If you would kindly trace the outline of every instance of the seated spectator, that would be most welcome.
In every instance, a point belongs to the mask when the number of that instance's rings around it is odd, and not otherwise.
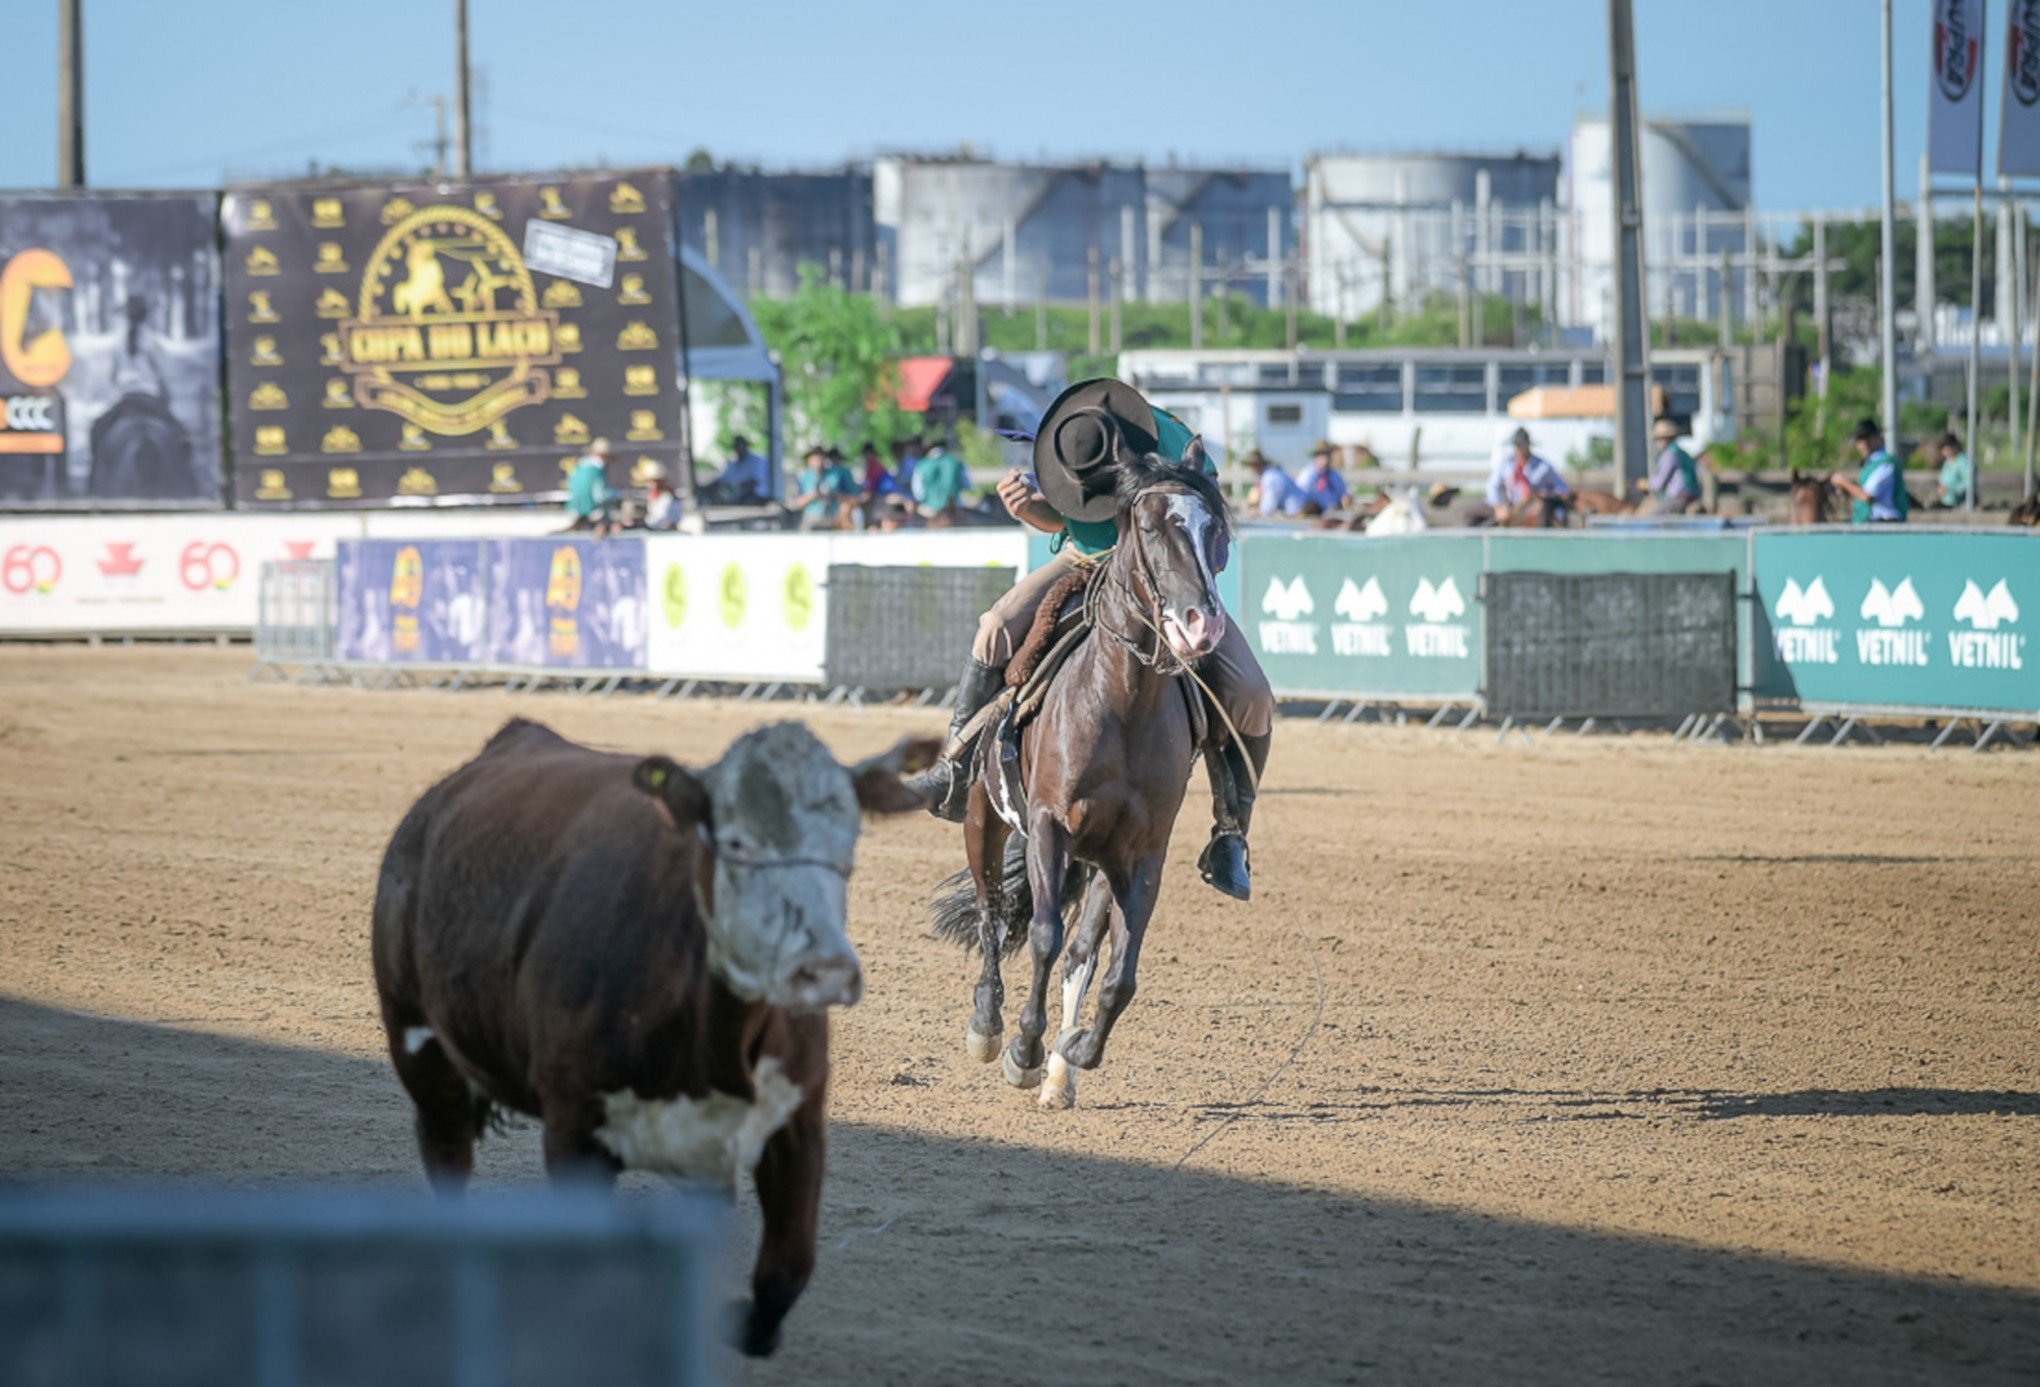
[[[923,454],[923,446],[918,438],[908,438],[895,445],[894,452],[895,457],[894,476],[904,492],[912,497],[915,471]]]
[[[1350,495],[1348,485],[1336,465],[1340,450],[1326,440],[1313,449],[1310,462],[1293,482],[1297,495],[1293,507],[1285,501],[1285,514],[1317,515],[1334,513],[1347,503]]]
[[[829,449],[816,445],[808,450],[805,466],[795,483],[798,492],[789,505],[799,513],[799,528],[803,530],[828,530],[842,528],[849,508],[858,494],[857,483],[849,468]]]
[[[1960,438],[1951,432],[1941,435],[1936,449],[1940,462],[1937,492],[1934,507],[1950,509],[1966,506],[1975,481],[1973,462],[1963,450]]]
[[[614,453],[607,438],[595,438],[588,453],[579,458],[568,479],[567,513],[570,531],[591,530],[598,538],[606,536],[614,526],[613,517],[616,496],[608,484],[606,467]]]
[[[1657,451],[1647,489],[1655,502],[1655,509],[1663,513],[1678,514],[1689,510],[1699,503],[1701,487],[1695,459],[1677,444],[1681,431],[1671,418],[1660,418],[1654,423],[1652,437]]]
[[[939,442],[933,442],[916,467],[913,482],[913,493],[920,513],[931,527],[947,527],[955,524],[962,496],[970,484],[967,472],[961,460]]]
[[[731,443],[731,460],[716,478],[701,489],[701,498],[706,503],[735,505],[742,504],[765,504],[777,498],[770,460],[752,451],[747,436],[735,435]]]
[[[1529,504],[1534,498],[1571,496],[1573,490],[1552,464],[1535,453],[1527,429],[1519,427],[1511,438],[1511,450],[1497,461],[1489,480],[1486,497],[1496,523],[1507,524],[1516,508]]]
[[[643,468],[647,486],[644,521],[645,527],[652,530],[671,530],[676,528],[681,515],[681,500],[670,486],[667,469],[662,463],[650,462]]]
[[[1286,471],[1256,448],[1243,460],[1255,479],[1248,499],[1250,508],[1260,516],[1292,515],[1300,511],[1304,501],[1302,493]]]

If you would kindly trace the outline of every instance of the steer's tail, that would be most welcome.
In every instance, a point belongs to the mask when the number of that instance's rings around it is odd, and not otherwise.
[[[1017,833],[1008,839],[1002,865],[1003,882],[993,908],[1001,929],[1001,953],[1009,957],[1025,946],[1034,907],[1032,890],[1025,862],[1025,841]],[[933,936],[951,941],[974,953],[981,947],[975,886],[968,869],[954,873],[937,887],[933,908]],[[1062,890],[1062,907],[1066,915],[1082,898],[1091,872],[1087,866],[1073,863]]]

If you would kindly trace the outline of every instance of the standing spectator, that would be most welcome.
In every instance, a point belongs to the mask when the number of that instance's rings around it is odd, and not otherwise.
[[[919,439],[910,437],[895,445],[895,458],[894,477],[901,487],[910,497],[913,493],[915,472],[923,454],[923,448]]]
[[[1311,461],[1295,480],[1294,486],[1300,497],[1293,508],[1285,506],[1285,513],[1310,515],[1331,514],[1345,505],[1350,495],[1348,485],[1336,466],[1339,449],[1328,441],[1322,441],[1312,450]]]
[[[1301,509],[1304,501],[1303,494],[1285,470],[1256,448],[1244,460],[1246,466],[1254,474],[1255,482],[1248,502],[1260,516],[1292,515]]]
[[[806,465],[797,479],[798,494],[790,504],[800,514],[799,528],[803,530],[825,530],[841,528],[845,508],[857,495],[857,483],[850,470],[821,445],[815,445],[806,454]]]
[[[605,536],[612,527],[612,513],[615,497],[607,481],[607,465],[614,453],[607,438],[595,438],[588,453],[579,458],[569,476],[567,507],[570,531],[592,530],[598,538]]]
[[[1975,483],[1974,467],[1971,458],[1963,451],[1960,438],[1952,432],[1942,434],[1937,446],[1940,463],[1937,494],[1934,505],[1938,508],[1951,509],[1966,506]]]
[[[777,498],[769,459],[752,451],[748,437],[736,434],[731,440],[731,459],[724,469],[703,491],[703,497],[720,504],[765,504]]]
[[[915,470],[913,481],[914,496],[921,515],[934,527],[952,526],[963,494],[970,484],[968,474],[961,460],[938,441],[931,444],[928,453],[921,458]]]
[[[1902,470],[1896,458],[1885,449],[1882,431],[1877,420],[1864,417],[1852,436],[1852,443],[1862,463],[1854,479],[1839,471],[1831,474],[1829,480],[1835,488],[1852,498],[1852,522],[1857,523],[1904,523],[1909,512],[1910,498],[1903,483]]]
[[[1531,436],[1525,428],[1518,427],[1512,436],[1510,451],[1497,461],[1488,484],[1486,499],[1497,523],[1507,524],[1517,507],[1528,504],[1537,497],[1565,497],[1571,495],[1571,489],[1555,467],[1533,451]]]
[[[661,463],[655,461],[646,464],[643,473],[648,487],[644,523],[646,528],[652,530],[671,530],[676,528],[681,514],[680,499],[670,486],[667,468]]]
[[[911,497],[886,465],[876,444],[867,441],[860,450],[857,474],[861,480],[858,502],[866,525],[897,529],[900,510],[911,507]]]
[[[1701,486],[1695,461],[1677,442],[1681,432],[1670,418],[1659,418],[1653,425],[1653,440],[1658,450],[1648,486],[1660,512],[1676,514],[1689,510],[1699,501]]]

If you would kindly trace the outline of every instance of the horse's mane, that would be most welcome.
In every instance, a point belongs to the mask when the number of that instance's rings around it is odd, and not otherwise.
[[[1216,479],[1197,466],[1149,454],[1122,460],[1118,468],[1114,494],[1117,512],[1123,516],[1144,493],[1158,486],[1178,485],[1200,498],[1212,516],[1215,539],[1229,545],[1233,536],[1230,512],[1224,495]]]

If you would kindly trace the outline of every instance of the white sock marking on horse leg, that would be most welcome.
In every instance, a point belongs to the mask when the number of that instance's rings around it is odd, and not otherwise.
[[[1061,1027],[1065,1032],[1079,1027],[1082,1006],[1096,966],[1095,954],[1075,975],[1066,975],[1062,990],[1062,1004]]]
[[[425,1046],[436,1039],[436,1032],[430,1026],[411,1026],[404,1030],[402,1040],[405,1052],[412,1055],[419,1053]]]
[[[1045,1075],[1038,1102],[1042,1108],[1055,1110],[1073,1108],[1076,1100],[1076,1080],[1074,1068],[1051,1046]],[[1073,975],[1066,974],[1063,989],[1061,1028],[1065,1033],[1079,1026],[1083,1002],[1096,967],[1095,955]]]

